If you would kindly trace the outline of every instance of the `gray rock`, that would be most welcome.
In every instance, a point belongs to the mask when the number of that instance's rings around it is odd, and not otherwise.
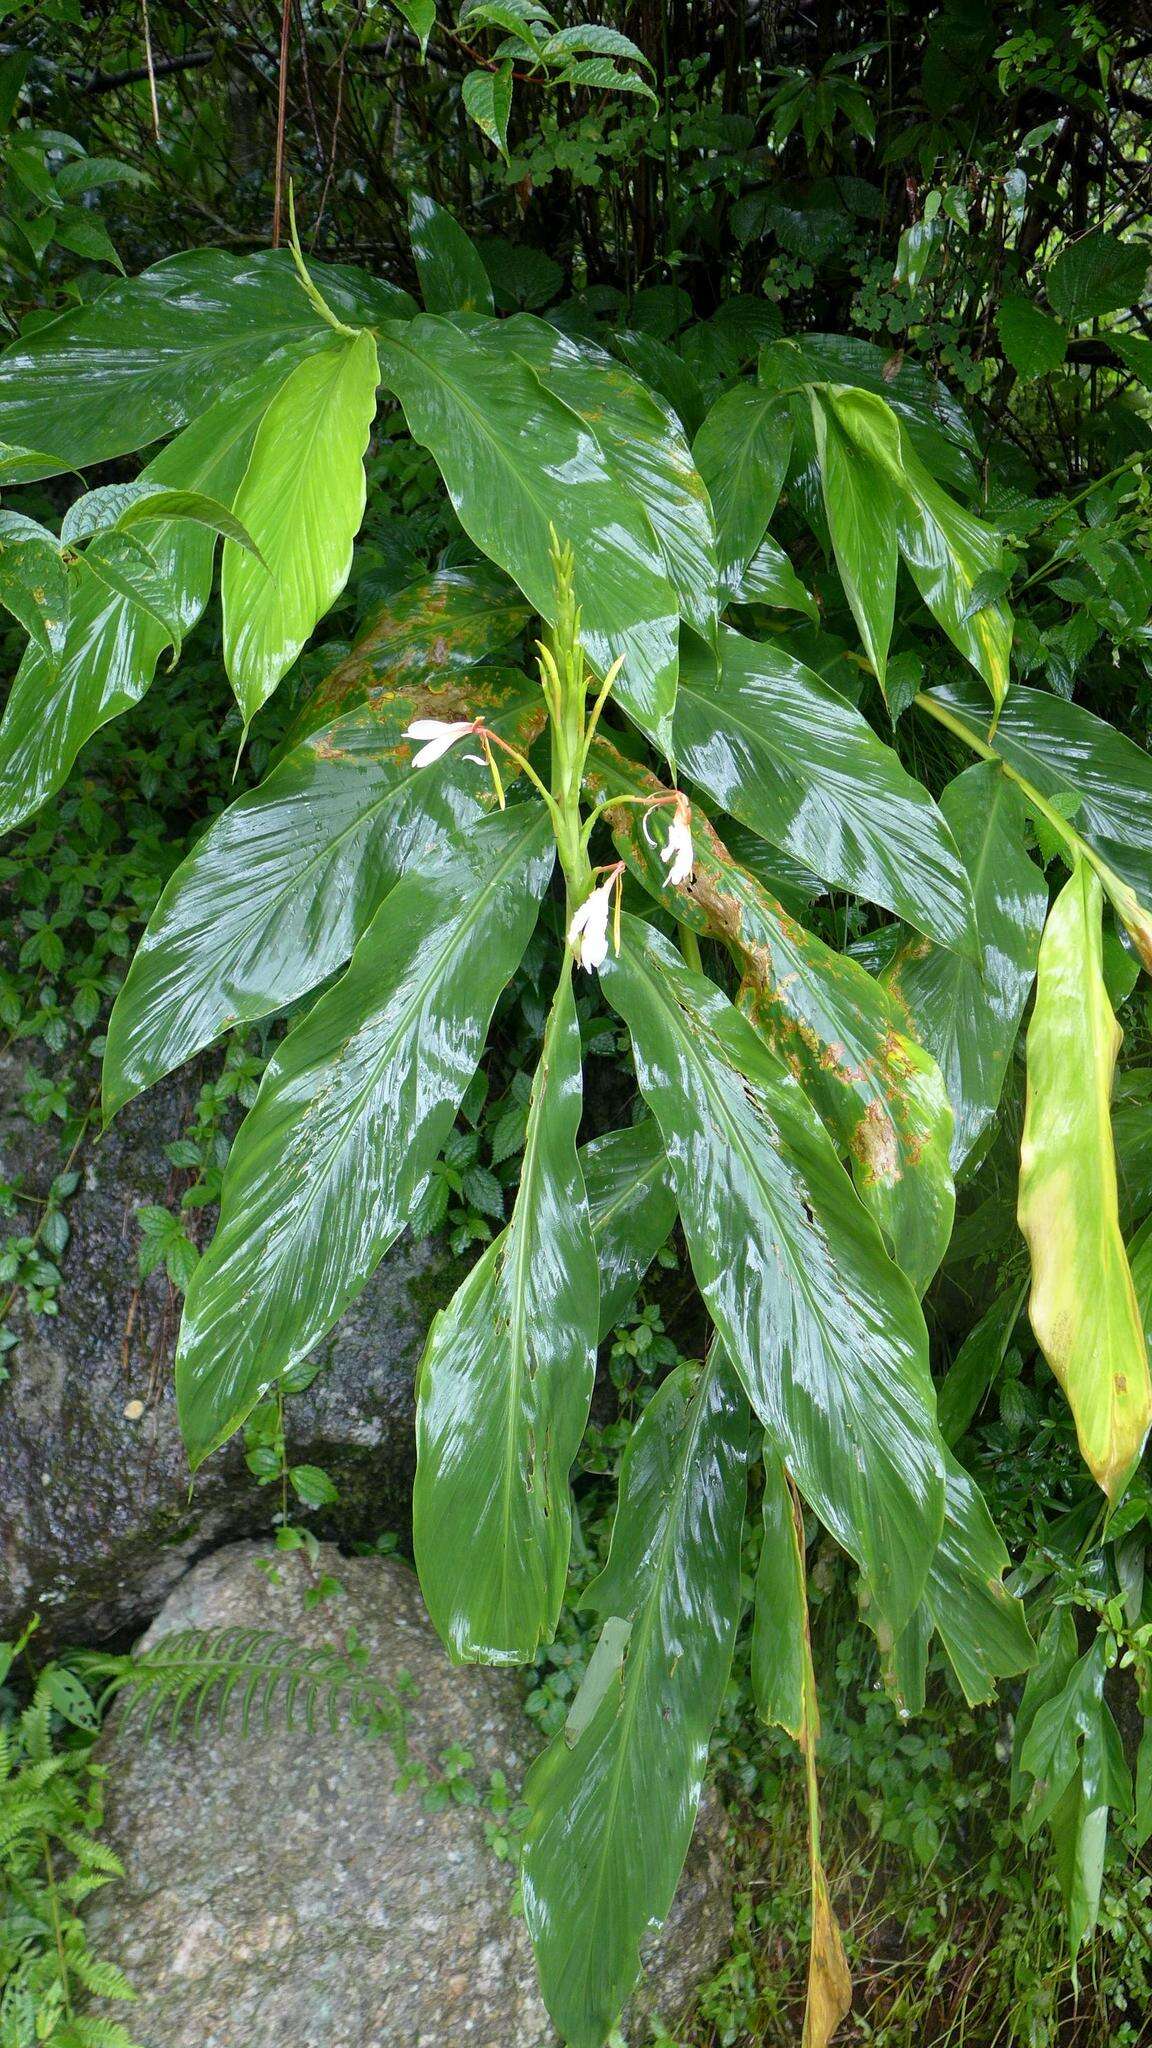
[[[5,1360],[12,1377],[0,1386],[0,1638],[32,1611],[41,1612],[45,1639],[92,1642],[139,1625],[155,1612],[193,1558],[226,1539],[266,1528],[277,1502],[250,1479],[237,1440],[205,1464],[192,1491],[175,1413],[171,1368],[180,1305],[162,1272],[137,1285],[138,1205],[170,1199],[178,1180],[164,1157],[164,1145],[183,1134],[200,1080],[177,1076],[124,1110],[104,1138],[87,1141],[77,1161],[84,1181],[66,1208],[73,1235],[63,1257],[59,1315],[14,1318],[20,1342]],[[414,1460],[413,1377],[427,1325],[455,1278],[441,1249],[400,1244],[319,1350],[325,1366],[309,1390],[287,1404],[288,1440],[293,1461],[323,1465],[340,1487],[341,1503],[329,1528],[343,1539],[406,1528]],[[61,1166],[57,1126],[35,1127],[17,1109],[23,1082],[15,1061],[0,1061],[0,1177],[42,1195]]]
[[[483,1808],[456,1805],[428,1814],[418,1788],[399,1789],[390,1749],[352,1732],[238,1732],[233,1708],[221,1734],[214,1721],[199,1734],[141,1736],[130,1722],[105,1732],[108,1838],[125,1865],[126,1877],[97,1896],[88,1911],[97,1950],[121,1963],[140,1995],[127,2017],[143,2048],[472,2048],[545,2048],[556,2040],[538,1996],[526,1930],[511,1911],[512,1875],[486,1845]],[[322,1552],[316,1567],[340,1579],[344,1592],[310,1609],[305,1596],[316,1575],[298,1555],[286,1560],[281,1585],[273,1590],[259,1564],[267,1549],[256,1543],[235,1545],[198,1564],[173,1592],[144,1643],[177,1629],[261,1625],[309,1643],[337,1643],[354,1627],[374,1673],[393,1685],[406,1672],[418,1689],[408,1709],[407,1754],[432,1768],[451,1742],[467,1746],[481,1791],[497,1768],[516,1785],[537,1741],[512,1673],[451,1666],[426,1617],[413,1575],[401,1563]],[[727,1948],[732,1920],[719,1807],[705,1805],[671,1918],[650,1955],[645,2000],[672,2023]]]

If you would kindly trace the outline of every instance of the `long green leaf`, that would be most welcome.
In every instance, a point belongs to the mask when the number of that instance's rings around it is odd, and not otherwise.
[[[380,336],[381,379],[398,396],[414,438],[434,454],[462,525],[481,549],[511,575],[540,614],[551,620],[555,593],[549,549],[551,528],[574,547],[584,635],[591,661],[603,673],[620,653],[627,657],[616,695],[636,719],[661,744],[668,743],[677,672],[678,603],[647,519],[609,471],[582,422],[517,355],[499,356],[451,321],[426,315],[407,324],[387,323]]]
[[[721,641],[722,671],[717,680],[708,661],[688,653],[682,665],[675,726],[676,756],[687,773],[724,809],[834,885],[882,905],[940,943],[978,958],[978,940],[968,877],[949,831],[929,795],[907,772],[857,711],[810,670],[777,648],[725,631]]]
[[[378,369],[374,339],[364,331],[301,361],[277,392],[261,422],[233,509],[259,548],[260,560],[231,539],[225,543],[221,578],[225,663],[246,727],[275,688],[347,580],[367,494],[363,461],[375,412]]]
[[[593,1386],[598,1325],[598,1268],[587,1199],[575,1143],[582,1103],[580,1035],[567,953],[534,1081],[519,1188],[511,1221],[473,1267],[448,1307],[433,1322],[418,1375],[417,1468],[413,1500],[414,1555],[430,1616],[457,1661],[525,1663],[554,1632],[564,1592],[570,1547],[569,1472],[585,1427]]]
[[[13,342],[0,356],[0,409],[6,437],[28,449],[48,450],[44,463],[29,474],[44,476],[108,461],[183,428],[225,397],[270,396],[301,355],[330,345],[333,335],[301,290],[287,251],[240,255],[198,250],[167,259],[136,278],[112,284],[90,303]],[[326,300],[341,317],[355,324],[402,316],[414,307],[407,295],[351,269],[315,265]]]
[[[165,629],[129,600],[114,593],[87,568],[82,557],[71,575],[76,579],[65,642],[58,666],[29,648],[14,679],[0,732],[0,830],[11,829],[63,783],[80,749],[95,731],[139,701],[151,684],[159,656],[168,639]],[[228,505],[242,478],[257,423],[269,396],[263,391],[224,401],[164,448],[146,468],[144,478],[166,487],[202,490]],[[206,528],[183,521],[164,521],[153,527],[142,521],[138,530],[159,565],[186,635],[199,617],[210,593],[215,536]]]
[[[877,1610],[898,1633],[920,1596],[942,1523],[943,1449],[936,1426],[923,1317],[911,1285],[890,1259],[804,1092],[729,1001],[706,978],[691,972],[653,929],[627,917],[621,954],[602,970],[606,993],[629,1027],[640,1087],[660,1126],[696,1279],[759,1416],[805,1497],[861,1566]]]
[[[530,1772],[524,1791],[529,1811],[522,1865],[525,1911],[547,2007],[570,2048],[600,2048],[639,1974],[641,1941],[669,1910],[691,1836],[711,1733],[729,1671],[740,1606],[740,1540],[746,1489],[747,1404],[719,1345],[700,1374],[681,1365],[663,1382],[627,1446],[609,1561],[581,1603],[603,1618],[604,1628],[566,1725]]]
[[[804,1735],[808,1620],[803,1536],[784,1464],[767,1444],[763,1457],[764,1485],[762,1501],[763,1539],[756,1577],[752,1645],[752,1683],[757,1712],[768,1724],[780,1726],[799,1743]]]
[[[717,543],[709,497],[673,410],[609,354],[586,341],[569,338],[544,321],[522,313],[499,323],[468,322],[466,329],[501,354],[510,349],[529,365],[548,389],[577,416],[594,439],[606,468],[638,509],[661,558],[683,617],[707,640],[715,636],[718,599]]]
[[[885,404],[850,386],[813,387],[810,395],[826,517],[841,582],[881,689],[886,691],[886,665],[893,624],[898,563],[898,492],[890,470],[898,465],[900,426],[894,413]],[[889,469],[877,459],[874,444],[881,435],[888,441]]]
[[[220,1225],[188,1289],[176,1365],[178,1407],[191,1462],[195,1467],[240,1424],[262,1392],[315,1344],[359,1291],[399,1231],[434,1161],[479,1058],[493,1007],[527,945],[554,859],[547,812],[534,801],[493,817],[446,853],[435,871],[410,874],[392,891],[357,947],[348,971],[289,1035],[266,1070],[260,1093],[232,1148],[223,1189]]]
[[[1139,1458],[1152,1420],[1152,1388],[1142,1321],[1119,1225],[1116,1165],[1110,1118],[1111,1085],[1122,1035],[1111,1010],[1102,972],[1102,888],[1092,869],[1081,859],[1049,915],[1040,950],[1035,1006],[1027,1037],[1028,1088],[1019,1185],[1019,1221],[1032,1257],[1030,1316],[1038,1341],[1069,1402],[1085,1462],[1111,1501],[1119,1498]]]
[[[995,1114],[1027,998],[1032,985],[1048,898],[1043,876],[1023,849],[1023,808],[1017,791],[994,763],[977,763],[957,777],[943,793],[939,806],[962,854],[971,883],[983,953],[982,969],[946,949],[909,938],[881,977],[910,1015],[918,1037],[930,1049],[943,1073],[955,1118],[952,1151],[953,1171],[958,1172]]]
[[[670,1186],[666,1158],[654,1118],[646,1116],[632,1126],[602,1135],[583,1148],[581,1158],[599,1263],[600,1341],[609,1334],[634,1298],[648,1268],[670,1234],[676,1218],[675,1197]]]
[[[478,823],[490,785],[487,772],[458,749],[425,769],[412,769],[413,745],[402,736],[415,716],[484,717],[492,729],[520,745],[529,743],[543,722],[538,688],[516,671],[476,669],[460,691],[392,693],[387,702],[352,709],[289,752],[260,787],[247,793],[217,817],[171,878],[151,918],[109,1020],[103,1075],[104,1116],[107,1121],[134,1095],[194,1055],[236,1024],[252,1022],[299,998],[343,966],[399,875],[426,862],[443,840]]]
[[[909,1036],[901,1006],[851,956],[834,951],[806,929],[731,854],[698,810],[693,818],[694,872],[686,886],[670,889],[656,845],[662,831],[633,804],[606,813],[618,849],[647,888],[679,921],[726,944],[742,972],[739,1005],[777,1056],[792,1069],[849,1158],[858,1192],[886,1234],[899,1264],[922,1293],[946,1251],[955,1210],[949,1155],[952,1117],[942,1077],[931,1056]],[[593,794],[667,795],[657,780],[634,766],[602,739],[593,746],[588,780]]]
[[[458,311],[492,314],[494,309],[491,285],[480,255],[469,237],[452,216],[427,195],[414,192],[409,197],[409,234],[426,310],[433,314],[446,314]]]
[[[710,494],[716,522],[719,571],[722,590],[733,596],[740,588],[744,571],[765,535],[787,473],[792,447],[792,416],[781,392],[743,383],[723,394],[710,409],[693,442],[693,458]]]

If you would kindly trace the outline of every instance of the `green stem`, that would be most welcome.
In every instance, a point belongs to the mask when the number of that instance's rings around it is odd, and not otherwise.
[[[913,702],[985,760],[992,762],[1020,790],[1030,808],[1043,817],[1064,844],[1072,860],[1083,859],[1092,867],[1122,923],[1132,936],[1146,968],[1152,973],[1149,922],[1133,890],[1095,851],[1042,793],[984,738],[948,707],[926,693],[918,693]]]

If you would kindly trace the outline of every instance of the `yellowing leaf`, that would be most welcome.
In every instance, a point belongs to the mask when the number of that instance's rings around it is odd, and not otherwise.
[[[1040,951],[1036,1002],[1027,1042],[1028,1086],[1019,1193],[1019,1219],[1032,1259],[1031,1319],[1038,1341],[1071,1406],[1083,1457],[1100,1486],[1113,1501],[1122,1491],[1141,1453],[1152,1417],[1152,1388],[1141,1318],[1118,1220],[1116,1164],[1110,1117],[1110,1094],[1121,1034],[1108,999],[1102,973],[1102,885],[1086,862],[1080,861],[1049,915]]]
[[[247,725],[278,684],[346,582],[365,502],[364,455],[374,414],[378,373],[376,345],[365,331],[304,360],[283,385],[263,418],[233,510],[261,550],[267,569],[232,540],[225,544],[221,580],[226,669]]]

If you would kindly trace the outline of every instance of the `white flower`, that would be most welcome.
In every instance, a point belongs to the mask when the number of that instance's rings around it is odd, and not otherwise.
[[[404,738],[424,742],[413,758],[413,767],[418,768],[431,764],[440,758],[461,738],[471,734],[476,730],[476,721],[445,721],[433,718],[416,718],[403,733]]]
[[[600,967],[608,953],[608,926],[611,913],[612,896],[618,877],[614,870],[603,883],[593,891],[573,914],[568,933],[568,943],[575,953],[580,966],[589,971]]]
[[[668,883],[678,887],[690,879],[694,864],[694,852],[691,831],[691,806],[682,794],[678,794],[672,821],[666,843],[660,854],[661,861],[669,865]]]

